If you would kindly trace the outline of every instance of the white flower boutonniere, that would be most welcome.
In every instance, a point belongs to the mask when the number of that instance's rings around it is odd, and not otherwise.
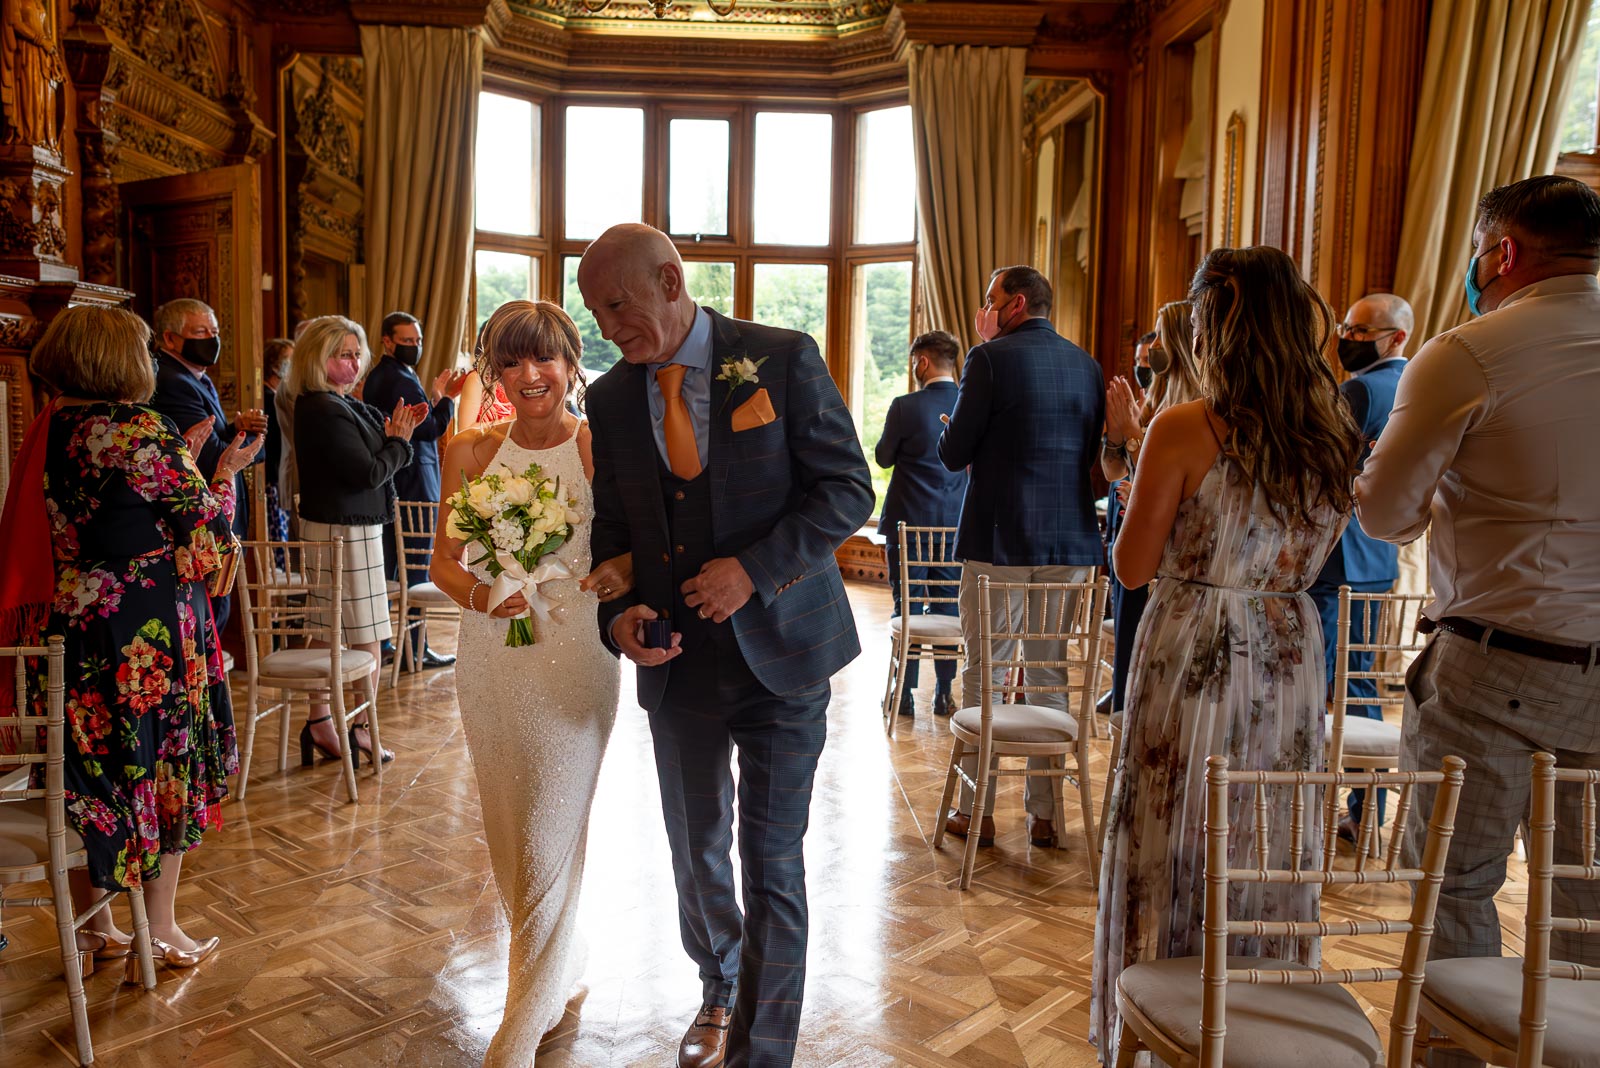
[[[752,360],[747,357],[739,357],[723,360],[716,380],[729,382],[729,392],[722,405],[724,410],[734,391],[746,384],[759,384],[758,369],[765,363],[768,357],[764,357],[759,360]]]

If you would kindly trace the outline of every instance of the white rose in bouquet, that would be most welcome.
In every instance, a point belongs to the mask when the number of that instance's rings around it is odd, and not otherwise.
[[[472,483],[468,491],[468,505],[482,518],[492,518],[500,509],[494,504],[494,499],[497,495],[493,486],[488,481],[477,481]]]
[[[466,542],[471,536],[471,532],[462,524],[458,509],[453,506],[446,524],[446,531],[448,535],[456,540]]]
[[[533,484],[527,479],[520,477],[512,477],[504,483],[502,494],[504,503],[509,506],[528,505],[535,497],[535,490]]]

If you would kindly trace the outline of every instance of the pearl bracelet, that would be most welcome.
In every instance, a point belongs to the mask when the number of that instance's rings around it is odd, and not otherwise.
[[[474,586],[469,593],[468,604],[468,608],[474,611],[478,611],[475,607],[476,592],[479,587],[483,587],[487,588],[487,584],[480,580],[475,580]],[[484,611],[487,613],[487,606]]]

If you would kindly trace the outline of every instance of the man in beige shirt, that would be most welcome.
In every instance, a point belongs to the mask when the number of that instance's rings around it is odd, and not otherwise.
[[[1435,635],[1408,674],[1403,767],[1436,770],[1447,753],[1462,756],[1469,764],[1439,905],[1432,957],[1500,955],[1500,930],[1493,899],[1502,884],[1515,830],[1528,808],[1531,753],[1551,751],[1563,767],[1600,768],[1600,408],[1600,198],[1579,181],[1545,175],[1495,189],[1480,202],[1466,287],[1476,318],[1427,342],[1403,374],[1392,416],[1356,484],[1357,514],[1364,531],[1383,540],[1408,543],[1432,526],[1429,568],[1436,597],[1424,612]],[[1577,863],[1581,836],[1577,792],[1558,798],[1556,863]],[[1600,919],[1600,883],[1556,883],[1555,914]],[[1420,851],[1432,799],[1420,796],[1410,814],[1406,846]],[[1600,945],[1575,940],[1552,948],[1557,959],[1600,963]]]

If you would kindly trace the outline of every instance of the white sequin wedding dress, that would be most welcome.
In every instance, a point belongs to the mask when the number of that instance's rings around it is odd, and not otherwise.
[[[589,525],[593,512],[592,491],[583,469],[575,437],[546,451],[524,449],[507,437],[489,466],[503,465],[518,473],[537,462],[546,478],[560,478],[563,495],[576,497],[581,520],[573,537],[554,554],[574,575],[539,584],[540,594],[557,603],[549,623],[533,618],[536,645],[506,648],[507,620],[472,611],[463,612],[455,677],[461,716],[476,775],[493,871],[510,925],[509,985],[503,1021],[484,1060],[488,1068],[522,1068],[533,1065],[541,1037],[561,1020],[570,991],[583,970],[585,953],[576,925],[591,801],[618,703],[619,664],[598,638],[594,598],[577,587],[590,570]]]

